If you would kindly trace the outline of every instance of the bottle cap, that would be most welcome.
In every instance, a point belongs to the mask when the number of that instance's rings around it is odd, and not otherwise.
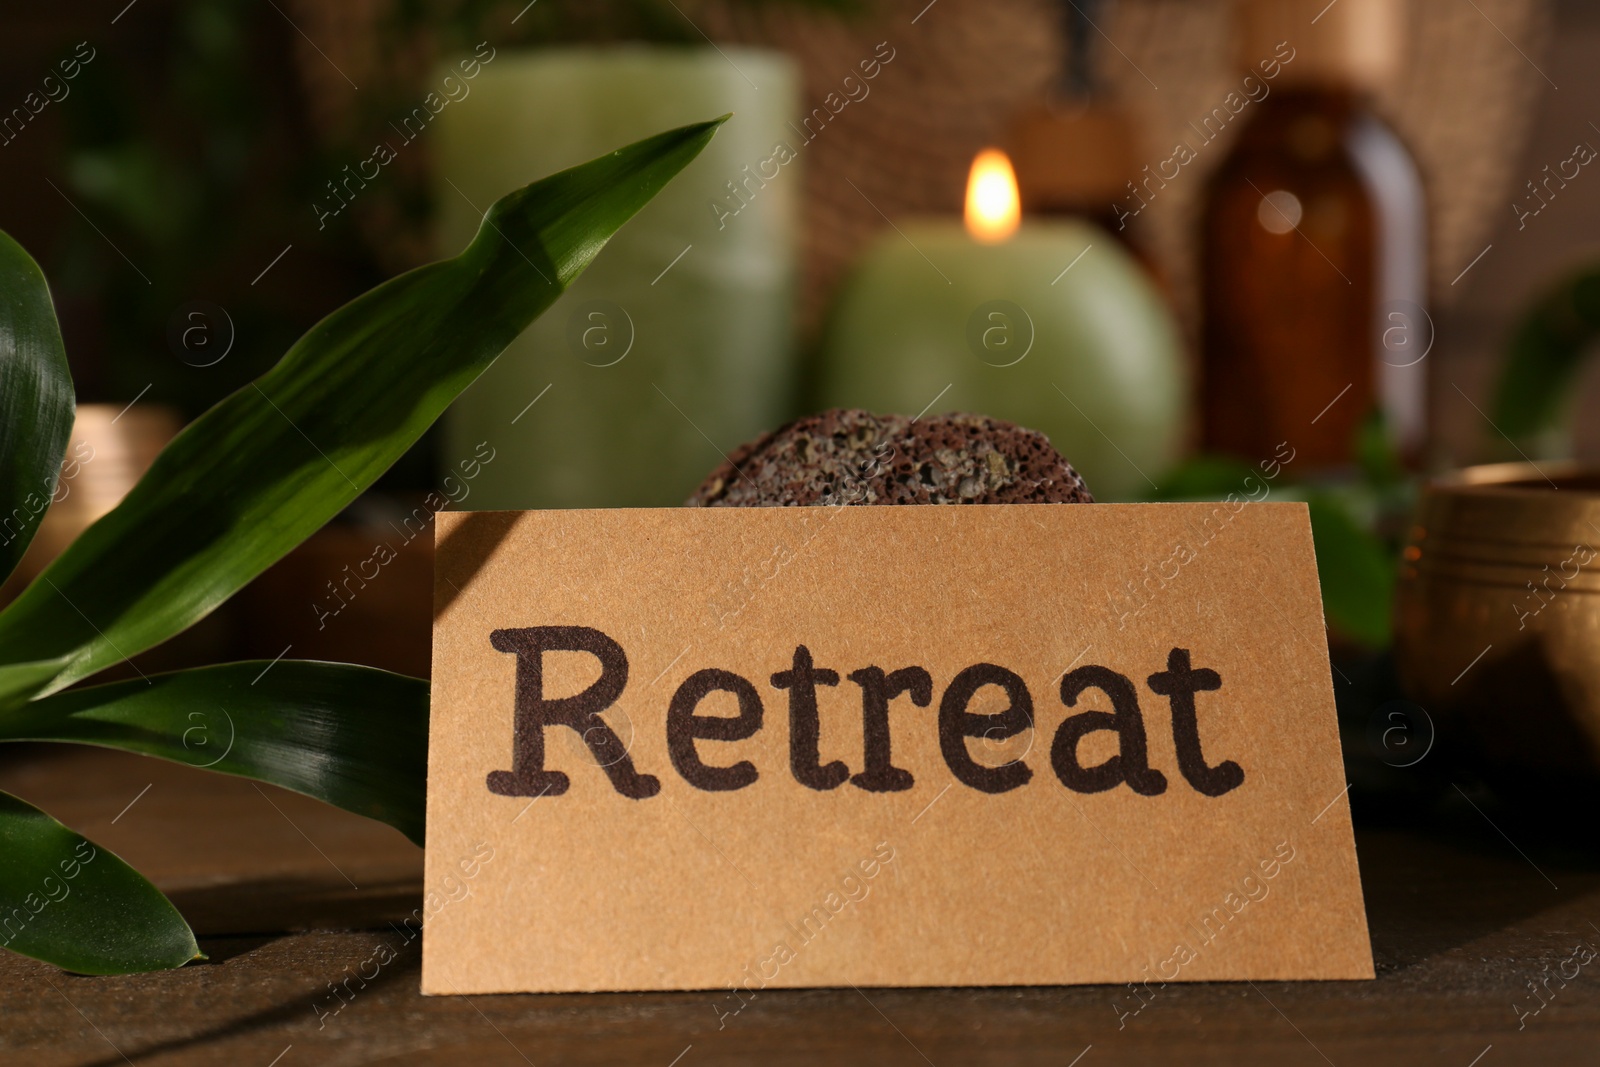
[[[1090,205],[1103,208],[1122,193],[1125,182],[1137,170],[1128,119],[1121,111],[1104,104],[1046,104],[1024,110],[1015,120],[1009,140],[1011,155],[1025,210]]]
[[[1237,0],[1239,63],[1253,72],[1261,72],[1263,62],[1279,63],[1278,84],[1330,84],[1372,91],[1380,88],[1396,75],[1403,58],[1407,2],[1398,0]]]

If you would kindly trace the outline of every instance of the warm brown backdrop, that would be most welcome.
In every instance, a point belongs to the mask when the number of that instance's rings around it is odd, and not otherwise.
[[[1521,233],[1510,208],[1515,191],[1583,139],[1600,140],[1585,109],[1600,83],[1600,9],[1577,0],[1415,0],[1412,60],[1384,105],[1418,154],[1431,195],[1434,313],[1439,337],[1432,359],[1435,422],[1455,458],[1469,459],[1487,427],[1460,394],[1484,402],[1495,357],[1513,314],[1559,269],[1594,253],[1600,225],[1600,182],[1583,175]],[[849,178],[889,216],[956,210],[968,161],[976,148],[1001,139],[1009,117],[1049,81],[1060,60],[1053,5],[1042,0],[935,0],[879,0],[855,21],[781,11],[752,16],[711,0],[681,0],[684,15],[717,40],[772,44],[790,50],[803,63],[806,101],[816,103],[876,41],[890,40],[898,55],[864,102],[852,105],[806,152],[804,322],[814,329],[843,271],[884,220],[844,179]],[[435,57],[427,38],[384,50],[364,29],[392,0],[358,0],[337,4],[285,0],[288,19],[266,8],[251,48],[259,59],[263,102],[284,112],[286,136],[327,145],[368,139],[352,89],[319,53],[332,58],[370,93],[376,84],[426,71]],[[1189,118],[1208,109],[1230,81],[1224,0],[1122,0],[1101,26],[1116,47],[1100,49],[1105,75],[1141,120],[1148,159]],[[0,101],[22,97],[66,46],[83,36],[157,72],[162,19],[182,6],[175,0],[142,0],[113,27],[125,0],[106,0],[69,9],[29,8],[10,15],[0,50]],[[17,144],[6,147],[0,174],[0,224],[50,259],[63,226],[81,224],[41,178],[59,178],[60,122],[67,103],[47,111]],[[1174,281],[1180,308],[1192,308],[1191,223],[1203,173],[1196,171],[1145,212],[1143,234]],[[340,238],[371,245],[375,261],[390,269],[424,255],[426,234],[375,198],[363,225]],[[353,292],[357,277],[321,265],[295,286],[292,270],[282,279],[284,319],[304,326]],[[94,359],[94,308],[66,325],[78,359]],[[222,282],[238,290],[279,249],[263,239],[260,249]],[[1600,455],[1599,427],[1579,432],[1582,452]],[[1491,242],[1494,248],[1455,286],[1450,281]],[[507,24],[521,4],[507,3],[499,17]],[[402,161],[409,167],[426,166],[421,152]],[[1592,375],[1585,385],[1586,403],[1596,398]]]

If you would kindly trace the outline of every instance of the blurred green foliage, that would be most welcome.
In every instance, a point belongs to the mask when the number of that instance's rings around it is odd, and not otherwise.
[[[1337,635],[1375,649],[1389,644],[1397,562],[1407,520],[1415,501],[1416,484],[1403,467],[1392,446],[1381,413],[1374,411],[1359,426],[1355,444],[1356,468],[1342,477],[1295,481],[1293,463],[1251,465],[1230,457],[1204,454],[1192,457],[1165,473],[1149,500],[1223,500],[1229,493],[1247,499],[1304,502],[1308,507],[1326,619]]]
[[[271,10],[219,0],[189,0],[158,13],[160,49],[104,50],[79,76],[72,101],[65,108],[61,184],[74,205],[58,243],[45,258],[59,295],[94,318],[94,336],[74,348],[87,399],[129,400],[149,386],[145,399],[175,404],[191,416],[262,371],[315,317],[385,277],[372,252],[346,234],[317,234],[305,225],[317,177],[332,163],[306,133],[300,94],[284,82],[286,55],[274,62],[260,44],[292,32]],[[168,327],[176,310],[195,299],[226,306],[236,340],[228,358],[202,372],[180,361],[168,340]],[[291,240],[299,253],[282,276],[255,287],[250,281]],[[307,307],[307,290],[324,302]],[[263,93],[263,85],[279,85],[281,93]],[[294,282],[317,277],[316,287]]]
[[[1509,438],[1513,448],[1538,456],[1570,456],[1574,394],[1579,371],[1600,338],[1600,264],[1590,264],[1567,274],[1542,293],[1520,318],[1512,334],[1500,376],[1493,411],[1494,425]]]
[[[465,50],[484,38],[498,45],[586,42],[648,41],[656,43],[698,45],[707,41],[688,12],[696,12],[697,5],[684,0],[588,0],[584,3],[545,2],[526,4],[526,0],[398,0],[392,11],[391,27],[403,34],[421,27],[439,33],[444,50]],[[727,0],[728,11],[747,13],[789,7],[853,16],[866,10],[871,0]]]
[[[368,28],[381,70],[345,100],[318,101],[297,72],[298,31],[274,7],[223,0],[179,0],[131,20],[120,47],[107,46],[82,70],[64,112],[64,146],[55,183],[72,202],[58,238],[41,257],[68,312],[63,316],[82,399],[124,403],[135,398],[172,405],[191,418],[259,374],[321,315],[394,273],[431,258],[432,197],[425,139],[366,189],[351,209],[320,228],[314,207],[343,167],[370,154],[372,138],[425,94],[435,61],[487,40],[497,48],[566,42],[639,40],[702,46],[688,0],[602,0],[581,4],[511,0],[398,0]],[[211,323],[234,343],[226,359],[201,369],[185,363],[172,338],[181,310],[198,300],[223,307],[232,324]],[[863,10],[870,0],[727,0],[735,14],[785,7],[847,13]],[[386,476],[382,486],[416,488],[430,482],[431,462],[424,447]],[[257,283],[256,277],[290,243],[294,248]]]

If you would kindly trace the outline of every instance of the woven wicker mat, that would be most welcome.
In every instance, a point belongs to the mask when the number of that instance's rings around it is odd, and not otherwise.
[[[677,0],[684,17],[714,40],[775,46],[792,53],[805,74],[804,109],[813,107],[884,40],[897,51],[864,100],[852,105],[805,149],[803,323],[814,328],[842,272],[890,217],[959,211],[968,163],[977,149],[1000,140],[1015,110],[1041,95],[1062,63],[1055,3],[1040,0],[875,0],[863,16],[844,19],[777,6],[758,11],[714,0]],[[1448,281],[1483,243],[1501,205],[1509,203],[1534,95],[1546,85],[1535,64],[1550,32],[1543,0],[1413,0],[1409,63],[1382,104],[1418,157],[1430,193],[1433,296],[1442,303],[1452,296]],[[1234,86],[1228,0],[1120,0],[1099,25],[1109,46],[1098,49],[1099,74],[1136,118],[1144,159],[1162,159],[1188,121],[1212,108]],[[303,34],[297,56],[319,129],[330,142],[363,143],[383,123],[359,114],[351,84],[423,84],[436,56],[425,35],[399,42],[381,42],[371,28],[396,0],[294,0],[290,7]],[[1187,181],[1172,183],[1141,217],[1145,239],[1170,276],[1184,317],[1192,317],[1194,277],[1191,233],[1205,168],[1223,157],[1220,144]],[[365,230],[396,268],[427,257],[426,227],[374,196],[361,216]],[[416,152],[396,180],[420,180],[427,158]],[[503,22],[509,40],[516,3],[508,3]]]

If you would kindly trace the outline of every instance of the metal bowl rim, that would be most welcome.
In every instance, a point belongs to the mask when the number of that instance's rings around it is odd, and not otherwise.
[[[1539,464],[1529,461],[1515,461],[1472,466],[1447,472],[1428,479],[1426,489],[1431,493],[1455,496],[1491,496],[1525,498],[1549,494],[1552,489],[1569,493],[1574,496],[1600,498],[1600,465],[1571,461],[1555,461]],[[1594,478],[1596,488],[1573,488],[1560,486],[1559,481],[1578,477]]]

